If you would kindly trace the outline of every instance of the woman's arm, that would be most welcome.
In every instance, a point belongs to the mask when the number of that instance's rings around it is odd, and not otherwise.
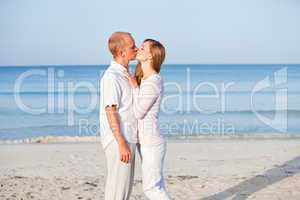
[[[141,87],[138,87],[137,83],[134,77],[133,77],[129,74],[128,73],[127,77],[129,81],[133,88],[133,97],[134,95],[133,109],[135,116],[138,119],[143,119],[147,113],[151,108],[155,102],[158,97],[160,93],[161,88],[160,87],[159,81],[156,80],[152,81],[148,81],[141,85]]]
[[[135,88],[134,91],[134,105],[133,110],[136,118],[139,119],[143,119],[147,113],[151,108],[156,101],[160,93],[160,85],[153,81],[147,81],[147,82],[143,84],[140,88]]]

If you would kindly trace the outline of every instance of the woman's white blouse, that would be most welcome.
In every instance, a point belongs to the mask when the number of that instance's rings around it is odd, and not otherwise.
[[[164,143],[164,138],[161,134],[159,128],[158,120],[161,102],[163,94],[163,81],[159,74],[154,74],[146,79],[141,81],[140,87],[134,89],[134,104],[133,109],[135,117],[138,119],[138,140],[141,145],[158,145]]]

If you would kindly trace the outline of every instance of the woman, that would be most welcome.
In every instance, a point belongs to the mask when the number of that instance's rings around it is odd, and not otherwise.
[[[138,51],[136,58],[139,62],[136,68],[135,78],[128,74],[126,75],[134,90],[134,114],[138,120],[139,144],[140,142],[139,151],[142,162],[142,169],[143,189],[146,196],[151,200],[170,200],[165,190],[163,174],[163,163],[166,151],[166,143],[163,136],[160,134],[158,122],[158,117],[163,91],[163,84],[161,76],[159,74],[161,66],[165,58],[165,49],[163,45],[157,41],[150,39],[146,39]]]

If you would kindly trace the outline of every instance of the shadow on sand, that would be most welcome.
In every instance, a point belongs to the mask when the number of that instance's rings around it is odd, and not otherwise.
[[[288,161],[281,165],[277,166],[274,168],[267,170],[264,174],[255,176],[256,177],[251,178],[223,191],[207,197],[203,198],[200,199],[203,200],[223,200],[227,199],[242,200],[247,199],[247,197],[260,190],[266,187],[282,180],[299,172],[300,170],[300,156],[297,156],[297,157],[289,161]]]

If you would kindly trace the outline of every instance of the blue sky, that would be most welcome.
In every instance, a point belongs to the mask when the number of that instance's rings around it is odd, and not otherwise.
[[[138,46],[146,38],[153,38],[161,41],[167,47],[167,58],[166,63],[279,63],[300,63],[300,1],[296,0],[201,0],[180,1],[174,0],[153,0],[149,1],[137,0],[118,0],[112,1],[90,0],[5,0],[0,0],[0,66],[15,65],[102,64],[109,63],[111,57],[107,49],[107,39],[112,32],[121,30],[132,32]]]

